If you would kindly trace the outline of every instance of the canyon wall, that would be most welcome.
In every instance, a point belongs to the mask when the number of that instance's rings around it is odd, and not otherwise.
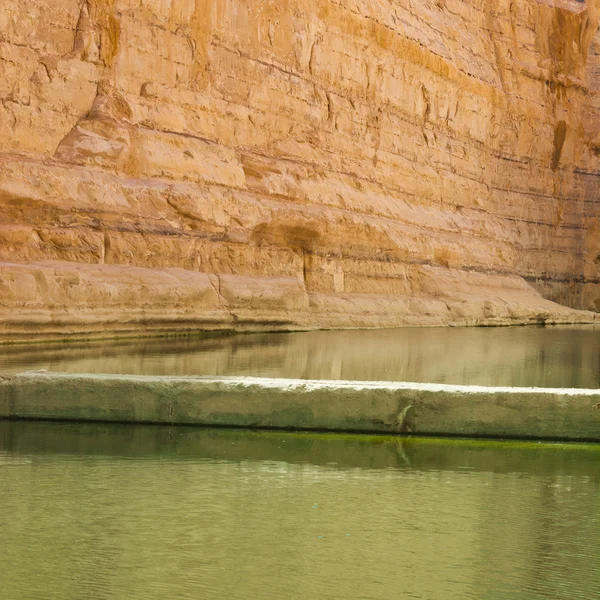
[[[6,337],[122,331],[149,332],[213,328],[250,329],[417,325],[461,325],[592,321],[600,307],[600,206],[597,192],[600,169],[600,36],[597,32],[599,0],[30,0],[4,0],[0,6],[0,333]]]

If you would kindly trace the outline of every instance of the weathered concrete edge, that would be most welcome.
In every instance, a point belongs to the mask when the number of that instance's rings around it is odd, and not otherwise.
[[[152,423],[367,432],[579,440],[600,441],[600,410],[594,410],[600,403],[600,390],[586,389],[491,387],[389,382],[322,381],[249,378],[180,377],[31,373],[0,378],[0,419],[42,419]]]

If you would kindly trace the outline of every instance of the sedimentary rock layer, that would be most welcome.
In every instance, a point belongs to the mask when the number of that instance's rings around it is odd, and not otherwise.
[[[574,321],[594,318],[548,302],[586,310],[600,310],[600,225],[597,193],[600,155],[600,39],[597,35],[599,0],[407,0],[381,1],[289,0],[5,0],[0,7],[0,314],[3,335],[185,328],[269,328]]]

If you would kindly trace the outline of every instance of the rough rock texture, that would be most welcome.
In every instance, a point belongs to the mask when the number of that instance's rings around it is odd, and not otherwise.
[[[596,318],[568,307],[600,311],[600,208],[597,191],[600,169],[600,36],[597,31],[600,0],[74,0],[2,0],[0,12],[0,327],[4,336],[47,333],[204,328],[272,328],[578,321]]]

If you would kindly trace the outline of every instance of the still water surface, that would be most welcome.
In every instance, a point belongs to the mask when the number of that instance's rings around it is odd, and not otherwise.
[[[5,600],[99,600],[229,599],[525,600],[589,600],[600,597],[600,446],[305,434],[94,424],[0,422],[0,595]]]
[[[317,379],[374,380],[429,382],[457,384],[600,388],[600,328],[592,326],[574,327],[544,327],[404,329],[368,331],[327,331],[284,334],[254,334],[200,338],[185,338],[29,346],[0,346],[0,372],[13,373],[28,369],[45,369],[57,371],[168,375],[233,375]]]

